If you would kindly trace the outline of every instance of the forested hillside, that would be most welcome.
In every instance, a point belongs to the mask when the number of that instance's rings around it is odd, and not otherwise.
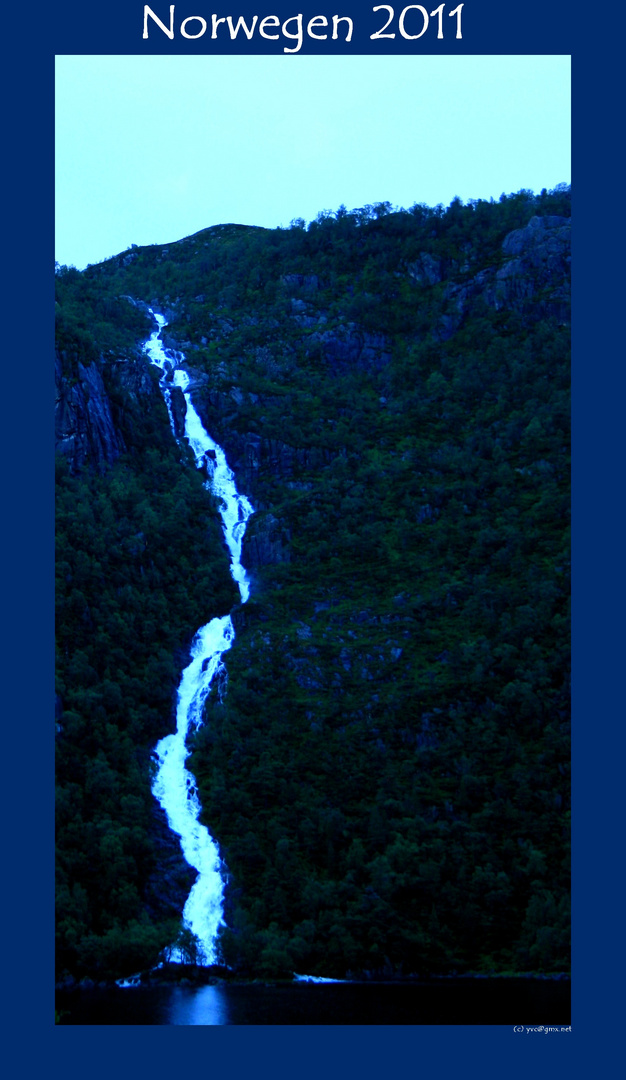
[[[193,632],[210,617],[232,610],[238,636],[227,657],[228,683],[212,692],[191,758],[208,827],[217,840],[228,871],[223,959],[238,974],[271,977],[302,971],[324,975],[567,970],[569,961],[569,321],[570,191],[562,188],[469,203],[395,210],[388,204],[328,214],[278,230],[218,225],[176,243],[133,249],[84,271],[57,268],[58,630],[58,975],[109,977],[151,965],[178,932],[189,876],[150,794],[150,750],[171,727],[174,690]],[[247,606],[239,607],[214,506],[182,443],[174,441],[155,378],[138,346],[152,330],[146,303],[167,315],[165,341],[186,354],[194,404],[255,507],[243,547],[253,589]],[[173,412],[180,435],[185,401],[174,393]]]

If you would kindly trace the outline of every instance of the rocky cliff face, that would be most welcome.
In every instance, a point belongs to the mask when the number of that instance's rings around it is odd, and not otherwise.
[[[69,359],[66,352],[57,352],[55,366],[55,449],[68,458],[71,470],[75,472],[87,466],[95,467],[101,470],[112,463],[125,448],[123,439],[113,422],[111,404],[99,369],[95,361],[87,366],[77,363],[78,380],[73,382],[67,373],[69,366]]]
[[[244,538],[244,551],[245,565],[253,570],[261,566],[291,561],[289,545],[289,532],[285,525],[274,515],[266,511],[259,511],[251,518]]]
[[[67,458],[72,472],[77,472],[84,468],[93,468],[101,472],[112,464],[132,443],[133,412],[137,409],[145,410],[155,405],[160,399],[155,377],[145,357],[141,354],[109,360],[102,358],[85,365],[65,350],[57,350],[55,361],[55,450]],[[180,402],[176,399],[176,416],[180,418],[181,410]],[[184,425],[184,398],[182,404],[182,421]]]
[[[499,267],[494,266],[482,271],[464,283],[449,282],[444,289],[447,310],[440,321],[438,332],[439,340],[446,340],[453,335],[478,299],[498,311],[509,308],[531,319],[552,317],[562,324],[570,321],[570,300],[569,269],[571,261],[571,223],[569,218],[554,216],[534,216],[525,228],[514,230],[506,236],[502,244],[503,262]]]
[[[385,335],[363,331],[352,322],[335,330],[317,331],[311,334],[307,342],[307,352],[310,356],[318,347],[333,373],[345,372],[351,368],[369,372],[380,370],[388,363],[391,356],[391,346]]]

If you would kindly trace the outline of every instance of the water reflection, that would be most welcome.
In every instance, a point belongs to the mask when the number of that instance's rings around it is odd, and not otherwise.
[[[452,979],[410,984],[351,984],[237,985],[175,986],[169,985],[57,992],[57,1007],[62,1024],[100,1024],[198,1026],[297,1024],[335,1025],[514,1024],[571,1024],[569,980],[497,979]]]
[[[177,987],[172,991],[168,1020],[166,1022],[172,1025],[197,1025],[216,1026],[229,1024],[226,995],[221,987],[208,985],[200,989]]]

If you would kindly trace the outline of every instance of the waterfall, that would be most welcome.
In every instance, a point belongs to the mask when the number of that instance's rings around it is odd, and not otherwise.
[[[159,767],[151,789],[166,813],[170,828],[179,835],[183,854],[187,862],[199,872],[183,910],[183,925],[193,932],[199,943],[200,953],[197,962],[206,966],[216,962],[216,941],[218,929],[223,923],[223,884],[218,846],[198,819],[201,809],[193,776],[184,766],[189,753],[186,744],[188,731],[202,723],[203,706],[216,673],[224,669],[222,657],[234,641],[234,629],[230,614],[213,619],[197,631],[191,647],[191,662],[183,672],[178,690],[175,733],[160,740],[154,751]],[[166,318],[150,309],[159,327],[144,345],[145,352],[164,373],[160,383],[168,409],[174,435],[170,385],[181,387],[186,401],[185,434],[199,467],[206,466],[209,477],[206,485],[217,498],[226,542],[231,554],[231,574],[239,588],[242,604],[248,600],[249,582],[240,561],[242,544],[247,521],[253,510],[249,500],[237,492],[233,474],[228,466],[224,451],[206,432],[193,405],[188,391],[189,377],[180,364],[184,359],[181,353],[167,355],[160,339]],[[181,963],[185,957],[174,947],[169,959]]]

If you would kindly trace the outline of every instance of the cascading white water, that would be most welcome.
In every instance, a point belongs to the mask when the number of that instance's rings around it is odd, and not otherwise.
[[[219,926],[223,923],[223,885],[218,848],[207,829],[198,822],[200,806],[193,776],[184,766],[189,753],[186,742],[189,729],[202,723],[202,709],[215,674],[223,667],[222,656],[233,644],[234,630],[230,614],[213,619],[198,630],[191,647],[192,661],[183,672],[178,691],[176,732],[163,738],[154,750],[160,765],[151,789],[168,816],[169,827],[180,836],[182,850],[186,861],[198,871],[198,877],[192,888],[183,912],[183,922],[197,938],[201,954],[196,962],[206,965],[216,962],[216,939]],[[240,560],[246,523],[254,508],[246,497],[238,494],[224,451],[205,431],[188,393],[189,377],[181,367],[182,354],[167,354],[159,337],[167,320],[150,309],[159,326],[143,347],[152,362],[164,372],[160,383],[166,402],[174,435],[170,388],[172,384],[182,388],[186,402],[185,433],[199,467],[206,465],[210,479],[206,484],[218,498],[226,542],[231,554],[231,573],[239,588],[242,604],[249,598],[249,581]],[[175,947],[170,954],[171,961],[180,962],[185,958]]]

